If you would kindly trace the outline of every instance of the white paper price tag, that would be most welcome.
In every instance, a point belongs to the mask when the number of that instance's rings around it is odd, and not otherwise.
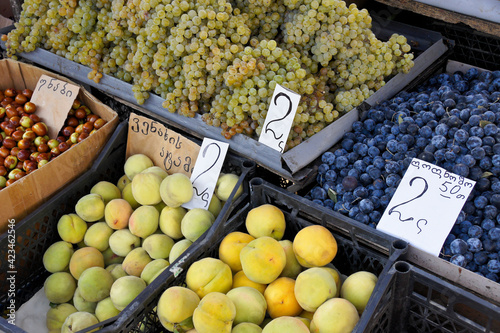
[[[474,181],[465,178],[449,172],[442,168],[421,160],[414,157],[378,224],[377,229],[394,236],[405,240],[413,246],[431,254],[438,256],[445,240],[456,220],[467,198],[475,185]]]
[[[301,97],[300,95],[277,84],[274,91],[264,124],[263,123],[262,131],[259,137],[259,142],[260,142],[282,153],[284,150],[285,146]]]
[[[79,87],[75,85],[56,79],[46,75],[42,75],[36,85],[31,100],[37,107],[37,115],[47,124],[53,124],[48,127],[49,131],[48,136],[54,139],[64,124],[68,114],[79,91]]]
[[[192,200],[182,206],[187,209],[198,208],[208,209],[210,201],[216,185],[229,145],[230,144],[207,138],[205,138],[200,149],[191,177],[191,182],[193,183],[194,193]]]

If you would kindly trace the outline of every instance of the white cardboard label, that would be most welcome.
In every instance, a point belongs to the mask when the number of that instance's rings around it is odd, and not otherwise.
[[[462,208],[474,186],[475,182],[461,176],[451,173],[444,169],[427,162],[414,158],[407,170],[378,224],[377,229],[406,241],[413,246],[438,257],[440,251]]]
[[[229,144],[208,138],[204,138],[190,179],[193,184],[194,192],[193,198],[187,203],[181,206],[188,209],[197,208],[208,209],[214,190],[228,150]]]
[[[150,157],[155,165],[162,167],[168,174],[177,173],[182,173],[190,177],[194,168],[200,148],[199,144],[177,133],[171,129],[156,121],[136,114],[132,112],[129,117],[129,126],[126,155],[128,157],[136,153],[142,153]]]
[[[56,79],[46,75],[42,75],[36,85],[31,100],[37,107],[37,114],[47,125],[52,123],[52,126],[48,126],[48,134],[50,138],[55,138],[64,124],[68,114],[79,91],[79,87],[70,83]]]
[[[260,142],[282,153],[284,150],[285,146],[301,97],[300,95],[277,84],[274,90],[270,105],[267,114],[259,139]]]

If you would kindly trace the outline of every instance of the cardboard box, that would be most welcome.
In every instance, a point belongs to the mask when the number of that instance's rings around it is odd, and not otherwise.
[[[89,168],[114,130],[118,122],[118,114],[98,100],[82,87],[80,87],[78,98],[83,104],[88,106],[93,112],[108,122],[94,134],[59,156],[43,167],[25,176],[10,186],[0,190],[0,200],[1,204],[0,215],[0,234],[4,232],[10,219],[20,220],[48,199],[55,193]],[[4,90],[12,87],[16,89],[34,89],[41,75],[44,74],[74,84],[76,84],[64,77],[31,65],[8,59],[0,60],[0,71],[3,75],[0,79],[0,89]]]

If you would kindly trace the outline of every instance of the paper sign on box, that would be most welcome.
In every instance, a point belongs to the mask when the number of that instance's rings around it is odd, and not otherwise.
[[[229,145],[230,144],[207,138],[205,138],[200,149],[196,165],[191,176],[191,181],[193,185],[194,194],[192,200],[181,206],[188,209],[199,208],[208,209],[210,202],[226,156]]]
[[[39,80],[34,90],[30,101],[36,105],[37,109],[36,113],[47,125],[51,124],[48,128],[48,134],[50,138],[56,138],[58,134],[65,122],[69,111],[70,111],[79,91],[79,87],[70,83],[62,81],[46,75],[41,75]]]
[[[187,138],[166,127],[157,121],[131,113],[129,119],[129,127],[127,143],[127,157],[134,154],[141,153],[151,158],[154,164],[161,167],[170,174],[179,172],[184,174],[189,177],[193,171],[200,148],[198,144]]]
[[[393,236],[406,240],[411,245],[431,254],[438,256],[443,244],[475,184],[473,181],[449,172],[442,168],[421,160],[414,158],[407,170],[376,228]]]
[[[298,94],[277,84],[275,88],[263,127],[258,141],[282,153],[284,152],[285,145],[290,131],[301,96]]]

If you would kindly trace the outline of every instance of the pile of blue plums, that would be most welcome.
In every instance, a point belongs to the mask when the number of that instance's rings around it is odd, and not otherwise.
[[[474,67],[465,72],[443,73],[434,76],[411,92],[402,91],[395,97],[367,110],[360,121],[353,122],[352,131],[346,133],[335,148],[322,154],[317,176],[317,184],[304,196],[314,202],[346,215],[360,222],[375,228],[411,161],[415,157],[477,182],[463,207],[441,251],[441,257],[495,281],[499,281],[500,263],[500,143],[500,71],[479,71]]]

